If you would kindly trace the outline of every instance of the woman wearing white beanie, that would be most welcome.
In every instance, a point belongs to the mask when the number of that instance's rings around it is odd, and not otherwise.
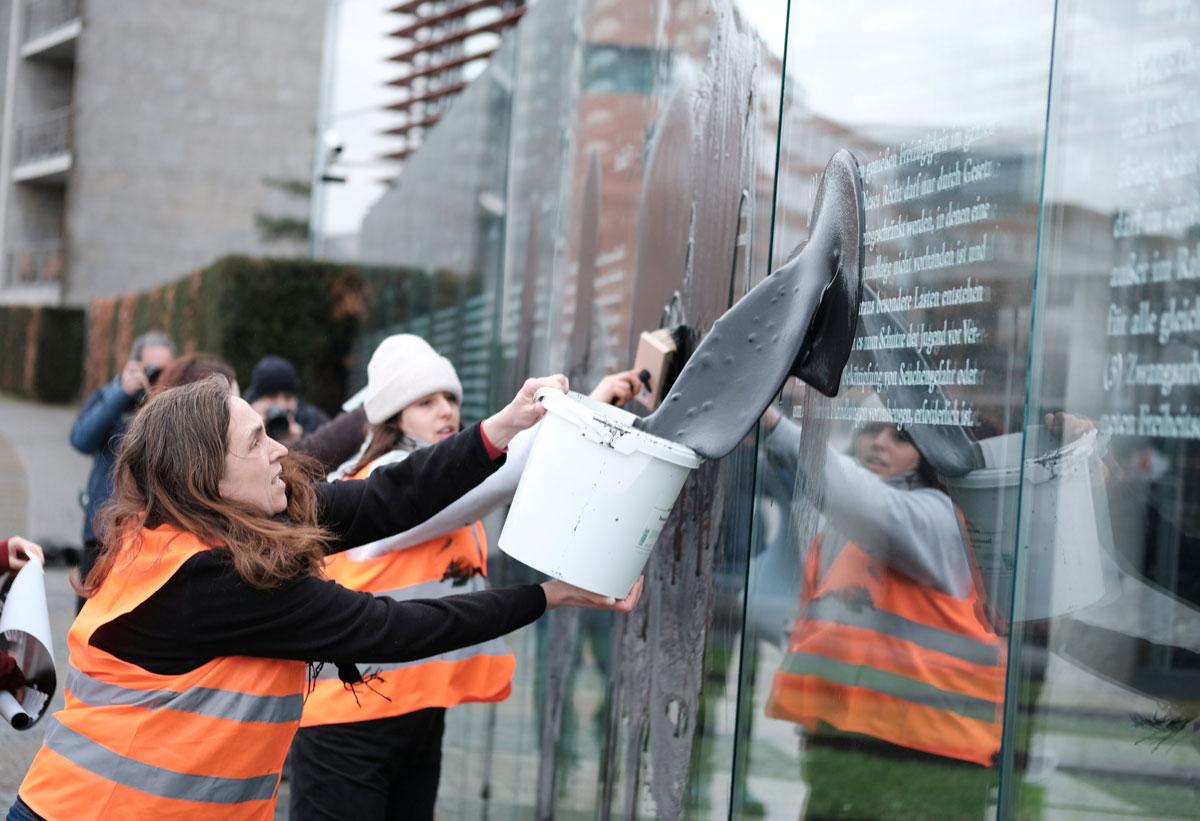
[[[432,818],[439,780],[445,708],[462,703],[500,701],[509,695],[516,659],[501,640],[496,640],[437,657],[402,664],[322,671],[306,702],[300,728],[291,748],[291,818],[298,819],[345,817],[348,812],[356,818]],[[389,336],[377,347],[368,365],[368,384],[362,396],[370,432],[361,452],[328,477],[349,480],[365,478],[375,468],[401,460],[417,448],[444,440],[459,431],[462,387],[452,364],[416,335]],[[462,512],[430,522],[419,536],[412,531],[337,555],[326,561],[326,574],[343,586],[401,600],[438,597],[484,589],[487,566],[486,535],[478,518],[510,496],[524,460],[516,459],[500,492],[486,493]],[[594,393],[606,401],[627,400],[639,386],[631,372],[607,377]]]
[[[291,818],[337,818],[350,811],[357,818],[432,817],[439,777],[445,708],[466,702],[503,700],[508,694],[516,660],[502,641],[493,641],[417,662],[359,668],[348,665],[322,671],[306,701],[300,729],[292,745]],[[363,403],[369,425],[367,441],[359,453],[328,478],[357,481],[381,466],[403,460],[415,449],[447,439],[459,431],[462,388],[453,365],[418,336],[403,334],[385,338],[371,357]],[[343,586],[401,600],[432,598],[484,589],[486,542],[481,524],[475,523],[406,549],[372,557],[354,550],[326,560],[325,574]]]

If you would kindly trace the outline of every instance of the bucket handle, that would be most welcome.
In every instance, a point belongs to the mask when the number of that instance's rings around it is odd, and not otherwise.
[[[611,433],[595,423],[594,415],[579,403],[569,400],[566,394],[560,390],[552,387],[542,387],[535,394],[535,400],[541,402],[562,415],[573,417],[588,438],[600,443],[610,443],[612,439]]]

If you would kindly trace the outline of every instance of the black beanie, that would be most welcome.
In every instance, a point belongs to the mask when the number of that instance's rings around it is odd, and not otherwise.
[[[259,361],[253,369],[251,383],[246,393],[246,400],[252,402],[261,397],[285,393],[300,395],[300,380],[296,369],[292,362],[280,356],[266,356]]]

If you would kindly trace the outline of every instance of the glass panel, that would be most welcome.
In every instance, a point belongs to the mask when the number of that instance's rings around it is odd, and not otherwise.
[[[612,371],[629,367],[641,332],[668,325],[682,344],[702,335],[767,265],[786,7],[755,2],[565,0],[532,4],[517,30],[406,164],[399,179],[365,217],[360,242],[364,261],[408,270],[380,281],[366,306],[367,330],[357,342],[357,362],[362,366],[381,337],[398,332],[419,333],[456,362],[464,382],[464,418],[476,418],[509,399],[526,376],[562,371],[583,391]],[[628,620],[597,613],[555,612],[511,638],[518,669],[510,698],[493,705],[463,705],[448,712],[438,812],[453,817],[726,817],[730,804],[741,618],[753,495],[755,443],[751,436],[733,456],[705,466],[686,488],[649,564],[646,604]],[[498,586],[543,578],[492,547],[488,580]],[[484,521],[493,546],[503,526],[503,510]]]
[[[693,337],[702,334],[766,263],[780,83],[778,42],[773,57],[757,31],[781,38],[786,12],[781,6],[684,1],[653,4],[596,1],[537,5],[523,22],[514,91],[504,284],[500,314],[496,402],[505,399],[528,373],[562,370],[580,390],[593,386],[607,372],[629,366],[641,331],[685,324]],[[726,817],[729,805],[741,597],[747,554],[754,451],[751,440],[739,455],[707,467],[689,484],[648,565],[647,605],[629,619],[556,612],[522,636],[526,651],[512,699],[499,707],[502,716],[517,699],[529,705],[520,719],[522,771],[501,789],[514,806],[542,817],[592,816],[645,817]],[[509,561],[501,571],[507,579],[528,578],[528,572]]]
[[[1200,6],[1191,2],[1069,2],[1059,2],[1047,152],[1047,165],[1022,515],[1018,620],[1009,753],[1017,775],[1006,782],[1005,798],[1013,816],[1032,818],[1200,818],[1200,373],[1200,96]]]
[[[837,149],[853,150],[865,178],[864,303],[840,397],[830,401],[796,383],[788,387],[763,424],[743,651],[737,780],[746,786],[734,805],[735,815],[829,818],[983,818],[995,813],[1016,525],[1024,388],[1053,15],[1051,2],[981,5],[945,1],[884,8],[874,3],[791,2],[773,251],[776,267],[798,250],[800,271],[812,250],[796,247],[808,236],[821,169]]]

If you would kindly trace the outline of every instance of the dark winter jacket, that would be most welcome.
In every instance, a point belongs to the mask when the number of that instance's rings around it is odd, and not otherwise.
[[[82,537],[85,544],[96,539],[93,520],[96,513],[112,494],[111,477],[118,443],[126,427],[129,415],[137,405],[138,395],[131,396],[123,390],[119,376],[111,382],[93,392],[77,416],[70,434],[70,442],[79,452],[95,457],[86,488],[85,516]]]

